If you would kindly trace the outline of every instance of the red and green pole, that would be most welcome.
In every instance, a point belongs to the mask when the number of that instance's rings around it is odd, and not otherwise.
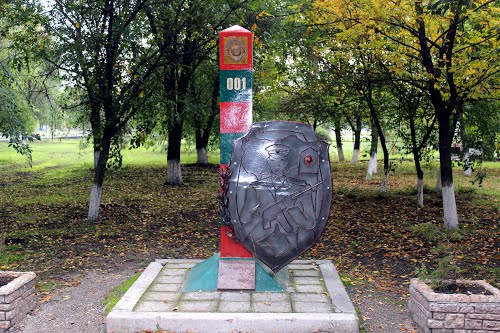
[[[226,170],[231,158],[233,140],[241,137],[249,130],[252,123],[252,62],[253,58],[252,41],[253,43],[252,32],[239,26],[233,26],[220,33],[220,104],[220,170],[222,175]],[[220,234],[221,240],[220,254],[221,258],[251,258],[252,254],[238,242],[231,237],[232,231],[230,227],[222,225]]]
[[[239,26],[234,26],[220,32],[220,39],[220,169],[222,182],[226,179],[224,175],[231,158],[233,141],[241,137],[248,132],[252,124],[252,45],[253,37],[251,32]],[[232,237],[233,232],[230,226],[225,225],[225,218],[222,214],[220,236],[220,257],[214,256],[198,264],[191,269],[184,287],[184,291],[239,290],[276,291],[282,291],[283,288],[275,276],[266,271],[253,257],[252,253]],[[227,184],[221,183],[221,195],[224,193]]]

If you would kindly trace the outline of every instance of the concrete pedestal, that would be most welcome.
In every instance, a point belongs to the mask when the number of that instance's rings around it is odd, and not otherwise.
[[[160,259],[150,265],[123,297],[107,317],[107,333],[134,333],[144,330],[166,330],[178,333],[183,332],[211,333],[245,332],[264,333],[272,332],[281,333],[305,332],[359,333],[359,327],[356,312],[341,282],[335,267],[330,261],[320,260],[296,260],[289,265],[290,282],[286,290],[275,292],[247,291],[184,291],[184,285],[190,269],[201,260],[190,260]]]

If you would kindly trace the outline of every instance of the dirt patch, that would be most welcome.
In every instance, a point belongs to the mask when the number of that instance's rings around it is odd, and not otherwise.
[[[9,330],[9,333],[32,333],[47,332],[70,333],[76,332],[81,333],[106,333],[104,306],[103,302],[110,291],[115,287],[134,274],[136,273],[128,267],[122,267],[122,272],[89,271],[82,275],[66,276],[65,280],[69,281],[64,288],[54,290],[51,294],[40,295],[39,300],[40,306],[23,321]]]
[[[494,295],[490,291],[483,287],[475,284],[462,284],[450,283],[452,284],[447,284],[436,288],[435,287],[433,291],[437,293],[450,294],[463,294],[472,295],[470,294],[479,295]]]
[[[0,287],[7,285],[9,283],[15,279],[14,277],[1,277],[0,275]]]

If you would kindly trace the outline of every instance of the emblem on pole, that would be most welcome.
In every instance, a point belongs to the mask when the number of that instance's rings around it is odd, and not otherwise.
[[[224,53],[226,62],[230,64],[234,64],[247,63],[248,51],[248,46],[245,44],[248,43],[247,38],[243,37],[235,36],[226,37],[224,48]]]
[[[279,270],[308,249],[318,240],[327,223],[332,197],[332,179],[327,144],[317,138],[311,126],[292,122],[275,121],[271,122],[254,123],[246,135],[234,141],[232,158],[229,167],[231,171],[228,192],[228,204],[229,218],[238,239],[246,248],[275,272]]]

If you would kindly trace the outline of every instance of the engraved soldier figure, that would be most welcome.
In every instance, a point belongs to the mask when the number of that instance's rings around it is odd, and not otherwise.
[[[331,198],[331,194],[325,192],[326,187],[330,188],[329,164],[324,158],[326,144],[318,140],[315,136],[305,138],[303,123],[298,132],[286,128],[280,131],[252,131],[236,144],[234,156],[240,157],[232,160],[232,177],[230,201],[232,223],[238,238],[246,247],[273,270],[281,268],[283,264],[297,256],[311,246],[323,230],[326,222],[324,216],[328,214]],[[299,128],[295,123],[280,122],[276,125],[294,125]],[[321,169],[321,160],[325,166]]]

